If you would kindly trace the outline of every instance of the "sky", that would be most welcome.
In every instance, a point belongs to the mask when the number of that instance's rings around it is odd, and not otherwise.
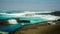
[[[60,10],[60,0],[0,0],[0,10]]]

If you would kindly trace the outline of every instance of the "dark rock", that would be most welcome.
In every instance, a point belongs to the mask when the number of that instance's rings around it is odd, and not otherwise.
[[[10,18],[6,19],[0,19],[0,25],[3,24],[9,24],[9,21],[8,20],[14,19],[18,22],[16,23],[30,23],[30,20],[20,20],[17,18]]]
[[[18,18],[13,18],[16,19],[17,22],[20,23],[30,23],[30,20],[21,20]]]
[[[51,15],[60,16],[60,11],[54,11],[56,12],[52,12]]]
[[[30,20],[17,20],[18,23],[23,23],[21,22],[30,23]]]
[[[60,21],[60,19],[56,20],[59,21]]]
[[[8,24],[10,23],[6,20],[2,19],[0,19],[0,25],[7,24]]]

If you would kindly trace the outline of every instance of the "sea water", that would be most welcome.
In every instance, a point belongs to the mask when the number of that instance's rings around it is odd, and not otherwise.
[[[21,27],[25,24],[25,25],[30,24],[41,22],[45,21],[41,18],[35,17],[36,18],[30,17],[24,17],[19,19],[24,20],[30,20],[32,22],[28,23],[24,23],[14,24],[10,24],[4,25],[0,25],[0,31],[10,32],[15,30],[16,29]]]
[[[24,25],[37,23],[41,22],[46,21],[46,20],[40,17],[34,17],[30,16],[28,17],[19,17],[20,20],[30,20],[30,22],[28,23],[25,22],[16,24],[10,24],[4,25],[0,25],[0,31],[10,32],[16,30],[14,29],[20,28]],[[13,20],[13,17],[5,15],[6,16],[0,16],[0,19],[5,19],[12,18]]]
[[[32,24],[35,23],[46,21],[47,21],[47,20],[40,17],[36,17],[30,16],[28,17],[21,17],[18,19],[23,20],[30,20],[30,21]]]
[[[25,16],[25,17],[21,17],[21,16],[20,17],[17,17],[17,16],[12,16],[10,15],[10,16],[5,14],[0,14],[0,19],[9,19],[10,18],[10,19],[13,19],[13,18],[19,18],[20,20],[30,20],[30,22],[29,23],[23,22],[23,23],[18,23],[17,25],[16,22],[15,22],[15,25],[13,21],[13,24],[0,25],[0,31],[3,31],[3,32],[11,32],[11,31],[14,31],[15,29],[17,29],[17,28],[21,28],[23,25],[27,25],[27,24],[34,24],[35,23],[43,22],[48,20],[47,20],[37,16],[35,17],[34,16],[28,16],[29,17]],[[12,12],[15,12],[15,11],[13,11],[11,12],[10,10],[8,13],[11,14]],[[10,20],[9,21],[10,23],[12,23],[13,20],[10,22]],[[50,17],[51,18],[50,16],[46,18],[49,18]],[[22,10],[21,12],[23,12]],[[43,16],[44,18],[45,16]],[[19,13],[20,11],[18,12]],[[47,16],[47,15],[46,16]],[[52,17],[53,18],[53,17]],[[14,21],[15,21],[15,20]]]
[[[18,28],[22,27],[22,25],[20,24],[9,24],[5,25],[0,25],[0,31],[6,32],[10,32],[13,31]]]

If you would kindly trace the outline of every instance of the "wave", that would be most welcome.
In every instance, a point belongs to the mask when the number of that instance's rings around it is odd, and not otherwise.
[[[2,17],[5,18],[10,17],[8,18],[16,17],[14,18],[18,17],[16,18],[21,17],[38,17],[43,18],[49,20],[56,20],[60,18],[57,16],[51,15],[52,12],[55,12],[53,11],[43,11],[45,12],[41,11],[25,11],[21,13],[0,13],[0,17],[4,16]]]

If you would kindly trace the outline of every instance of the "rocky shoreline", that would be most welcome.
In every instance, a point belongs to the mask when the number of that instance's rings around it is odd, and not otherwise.
[[[25,25],[21,28],[19,28],[14,31],[9,33],[10,34],[60,34],[60,23],[58,24],[52,25],[48,25],[48,23],[46,22],[41,22],[43,23],[38,23],[27,25]]]

